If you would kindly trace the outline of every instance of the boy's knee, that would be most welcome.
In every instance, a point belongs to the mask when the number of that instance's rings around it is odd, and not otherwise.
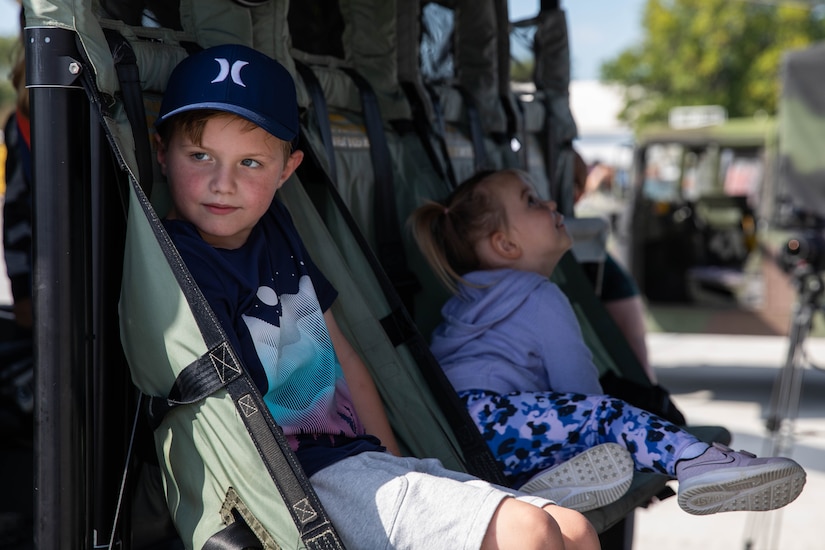
[[[579,512],[571,509],[565,508],[559,506],[551,505],[543,509],[555,520],[559,527],[565,543],[565,550],[596,550],[600,548],[598,534],[593,526],[587,518]]]
[[[564,541],[561,528],[554,518],[544,510],[527,503],[510,498],[501,502],[490,523],[482,544],[482,550],[495,549],[517,549],[522,550],[531,549],[564,548]]]

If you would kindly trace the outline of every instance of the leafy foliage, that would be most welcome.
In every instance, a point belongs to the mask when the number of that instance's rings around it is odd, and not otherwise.
[[[0,122],[5,121],[5,114],[12,110],[14,106],[16,98],[16,93],[10,79],[11,70],[20,52],[21,45],[17,36],[0,36],[0,115],[3,115]]]
[[[642,43],[624,51],[601,66],[601,80],[625,86],[625,106],[619,117],[635,127],[656,121],[665,121],[671,107],[691,105],[720,105],[726,108],[730,117],[751,116],[759,112],[775,114],[780,90],[779,70],[785,50],[802,48],[825,37],[825,24],[820,11],[804,3],[768,3],[722,0],[648,0],[643,17],[644,38]]]
[[[512,80],[518,82],[532,82],[534,67],[534,61],[531,57],[530,59],[515,59],[511,60],[511,66],[510,75]]]

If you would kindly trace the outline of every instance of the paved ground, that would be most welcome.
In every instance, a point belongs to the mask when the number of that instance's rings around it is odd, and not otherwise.
[[[804,369],[800,408],[790,455],[807,469],[808,480],[802,495],[781,511],[762,513],[729,513],[703,517],[688,515],[679,508],[675,498],[668,499],[636,513],[633,550],[671,549],[690,550],[742,549],[747,550],[820,550],[825,548],[824,532],[825,508],[822,504],[825,493],[825,372],[808,367]],[[660,333],[648,335],[650,354],[661,383],[669,389],[691,424],[722,424],[734,434],[733,446],[762,454],[769,454],[772,441],[765,426],[773,384],[787,355],[787,341],[783,337],[699,335]],[[825,339],[806,340],[804,348],[812,362],[825,365]]]

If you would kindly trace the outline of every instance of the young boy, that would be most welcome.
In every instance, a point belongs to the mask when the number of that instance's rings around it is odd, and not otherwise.
[[[291,147],[299,128],[294,82],[284,67],[261,53],[238,44],[210,48],[185,59],[171,74],[158,120],[158,161],[170,185],[173,207],[164,224],[189,269],[250,372],[276,422],[280,425],[345,544],[350,547],[435,548],[598,548],[598,540],[591,526],[581,515],[545,500],[494,486],[465,474],[447,470],[436,460],[401,457],[373,382],[361,360],[343,335],[329,309],[337,293],[313,264],[284,206],[273,196],[300,164],[303,154]]]

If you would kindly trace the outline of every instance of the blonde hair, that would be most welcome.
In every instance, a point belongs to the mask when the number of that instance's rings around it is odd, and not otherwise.
[[[459,283],[467,284],[462,275],[480,268],[480,261],[475,246],[479,240],[507,226],[506,211],[494,190],[494,180],[500,175],[510,175],[521,178],[527,177],[519,170],[480,171],[463,182],[442,202],[430,201],[415,210],[409,220],[415,240],[424,257],[439,279],[451,292],[457,293]]]
[[[157,130],[163,143],[167,144],[176,132],[180,132],[195,145],[201,146],[204,128],[210,119],[220,117],[234,117],[246,122],[244,129],[250,131],[259,126],[249,120],[229,112],[213,109],[196,109],[180,113],[163,122]],[[271,135],[272,139],[277,139],[281,144],[284,156],[285,164],[293,151],[293,144]]]

